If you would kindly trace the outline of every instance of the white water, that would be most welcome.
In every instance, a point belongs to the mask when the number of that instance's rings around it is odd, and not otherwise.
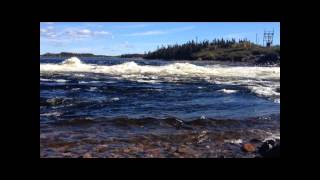
[[[167,81],[175,81],[181,78],[188,78],[197,77],[202,78],[210,82],[220,84],[233,84],[245,86],[253,92],[261,96],[271,97],[275,96],[279,98],[280,94],[275,90],[280,87],[280,67],[254,67],[240,66],[232,67],[212,65],[210,66],[199,66],[188,63],[175,63],[161,66],[139,65],[134,62],[128,62],[116,65],[99,65],[82,63],[80,59],[73,57],[66,60],[60,64],[40,64],[40,73],[53,72],[80,72],[99,73],[117,76],[121,78],[142,82],[156,83],[158,78],[161,78]],[[224,93],[233,93],[233,90],[225,90]]]
[[[223,89],[221,90],[218,91],[221,92],[228,94],[236,93],[238,91],[236,90]]]

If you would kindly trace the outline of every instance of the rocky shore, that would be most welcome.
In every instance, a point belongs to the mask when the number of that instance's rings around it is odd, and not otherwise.
[[[217,129],[204,128],[200,123],[196,126],[190,127],[184,125],[179,127],[179,124],[170,124],[176,128],[169,133],[164,129],[159,129],[149,130],[148,132],[138,133],[136,129],[145,128],[140,124],[119,124],[118,131],[113,134],[113,130],[103,129],[107,126],[95,127],[92,129],[88,123],[82,122],[81,127],[70,129],[71,124],[60,126],[59,130],[45,129],[40,135],[40,157],[45,158],[267,158],[280,157],[280,140],[278,128],[270,128],[264,129],[254,128],[250,129],[246,128],[233,128],[238,125],[236,123]],[[126,134],[125,136],[116,135],[117,133]],[[228,128],[233,125],[232,129]],[[108,130],[108,135],[105,134]]]

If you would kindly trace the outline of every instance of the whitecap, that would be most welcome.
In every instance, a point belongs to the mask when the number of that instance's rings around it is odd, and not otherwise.
[[[242,144],[243,142],[243,140],[241,139],[233,139],[229,140],[224,140],[225,143],[238,144]]]
[[[51,112],[49,113],[43,113],[39,115],[41,116],[59,116],[62,114],[59,112]]]
[[[117,97],[113,98],[109,99],[112,101],[119,101],[121,99]]]
[[[100,81],[80,81],[77,83],[81,84],[85,84],[96,83],[100,83]]]
[[[96,91],[97,89],[97,87],[90,87],[89,91]]]
[[[68,82],[68,80],[62,79],[54,79],[52,80],[59,83],[63,83]]]
[[[51,81],[53,80],[42,78],[40,78],[40,81]]]
[[[276,99],[275,98],[274,102],[280,104],[280,98]]]
[[[228,94],[239,92],[236,90],[222,89],[217,91],[222,92]]]

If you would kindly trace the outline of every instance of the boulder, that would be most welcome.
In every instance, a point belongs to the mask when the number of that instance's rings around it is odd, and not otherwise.
[[[264,142],[261,146],[258,151],[262,157],[269,158],[273,158],[280,157],[280,140],[268,140]]]
[[[254,152],[256,149],[254,145],[249,143],[247,143],[242,146],[242,150],[246,152]]]

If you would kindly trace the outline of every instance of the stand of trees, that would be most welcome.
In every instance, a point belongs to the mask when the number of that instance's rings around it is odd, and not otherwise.
[[[176,44],[174,45],[169,45],[166,47],[162,47],[153,52],[149,52],[143,56],[145,57],[143,58],[150,59],[180,59],[191,60],[196,59],[195,53],[199,52],[202,50],[207,49],[211,49],[213,50],[221,48],[223,49],[238,48],[248,48],[253,46],[254,44],[245,39],[236,41],[235,39],[227,40],[223,39],[215,39],[210,42],[210,41],[206,40],[198,43],[194,41],[193,40],[181,45]]]

